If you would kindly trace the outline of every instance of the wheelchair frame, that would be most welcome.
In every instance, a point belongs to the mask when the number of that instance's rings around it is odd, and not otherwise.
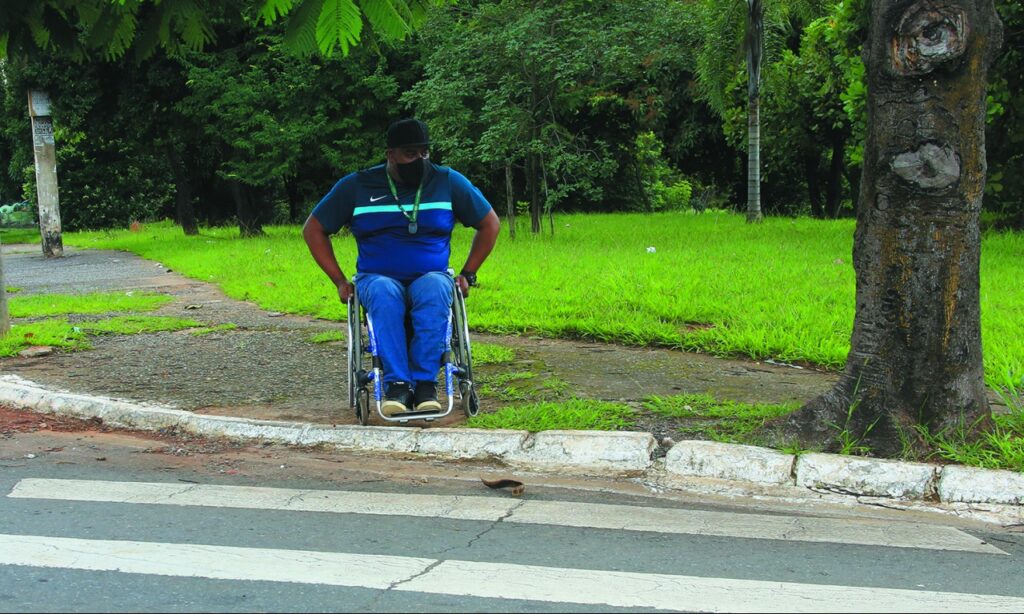
[[[349,403],[361,425],[368,425],[371,405],[369,393],[372,389],[377,415],[386,422],[404,423],[413,420],[431,421],[449,415],[453,410],[457,391],[460,405],[465,415],[471,417],[479,414],[479,403],[472,376],[471,348],[463,293],[456,283],[452,304],[446,323],[446,337],[450,340],[449,347],[442,356],[442,363],[448,407],[439,411],[419,411],[411,410],[395,416],[387,416],[382,413],[383,388],[383,365],[378,353],[372,318],[359,301],[357,287],[348,301],[348,383]]]

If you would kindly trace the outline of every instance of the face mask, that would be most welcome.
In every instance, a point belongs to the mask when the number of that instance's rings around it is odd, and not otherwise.
[[[396,170],[403,184],[413,186],[418,186],[424,177],[426,165],[429,161],[423,158],[407,163],[402,163],[396,164]]]

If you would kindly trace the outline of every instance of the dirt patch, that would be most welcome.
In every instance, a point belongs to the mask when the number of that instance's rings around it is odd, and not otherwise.
[[[194,319],[206,326],[233,324],[236,328],[196,336],[187,331],[135,335],[91,337],[93,349],[32,358],[0,358],[0,369],[51,388],[171,406],[200,413],[329,424],[354,424],[355,416],[347,404],[345,342],[314,344],[309,339],[317,333],[345,330],[343,323],[269,312],[247,302],[230,299],[214,286],[183,277],[160,264],[123,252],[68,249],[64,259],[45,259],[37,252],[3,246],[8,285],[23,287],[22,294],[144,290],[169,294],[174,300],[152,314]],[[533,395],[572,396],[626,403],[635,408],[649,395],[667,396],[684,393],[706,393],[715,397],[751,403],[786,403],[806,401],[829,388],[837,375],[810,369],[751,361],[719,359],[706,355],[652,348],[633,348],[601,343],[476,334],[472,341],[504,345],[516,351],[514,363],[476,368],[479,382],[499,377],[503,371],[532,372]],[[482,411],[492,411],[516,400],[515,393],[497,386],[480,398]],[[636,427],[670,437],[673,424],[648,415]],[[457,407],[452,415],[430,426],[458,426],[465,420]]]

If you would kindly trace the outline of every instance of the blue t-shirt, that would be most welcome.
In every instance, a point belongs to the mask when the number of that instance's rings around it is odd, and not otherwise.
[[[492,208],[482,193],[461,174],[449,168],[430,164],[426,170],[417,219],[417,233],[409,233],[409,221],[398,207],[388,184],[385,165],[382,164],[344,176],[319,203],[312,213],[330,235],[346,225],[350,227],[358,247],[357,272],[383,275],[405,282],[411,281],[427,273],[448,270],[450,254],[450,239],[456,220],[469,227],[476,227]],[[398,197],[403,209],[411,215],[417,188],[396,183]]]

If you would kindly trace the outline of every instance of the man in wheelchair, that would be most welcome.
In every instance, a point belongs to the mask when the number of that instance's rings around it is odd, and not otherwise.
[[[389,417],[409,411],[440,410],[436,389],[437,373],[448,342],[445,329],[456,283],[465,296],[476,282],[476,274],[496,242],[501,222],[482,193],[457,171],[430,163],[428,126],[416,119],[403,119],[390,124],[386,134],[386,163],[343,176],[317,205],[305,223],[302,234],[314,259],[335,285],[342,302],[347,302],[354,292],[353,282],[358,284],[359,298],[374,322],[378,352],[383,363],[385,396],[381,411]],[[348,225],[357,243],[356,275],[351,283],[339,266],[329,236]],[[455,280],[448,274],[451,236],[456,221],[476,230],[466,262]],[[406,322],[411,323],[411,338],[407,338]]]

